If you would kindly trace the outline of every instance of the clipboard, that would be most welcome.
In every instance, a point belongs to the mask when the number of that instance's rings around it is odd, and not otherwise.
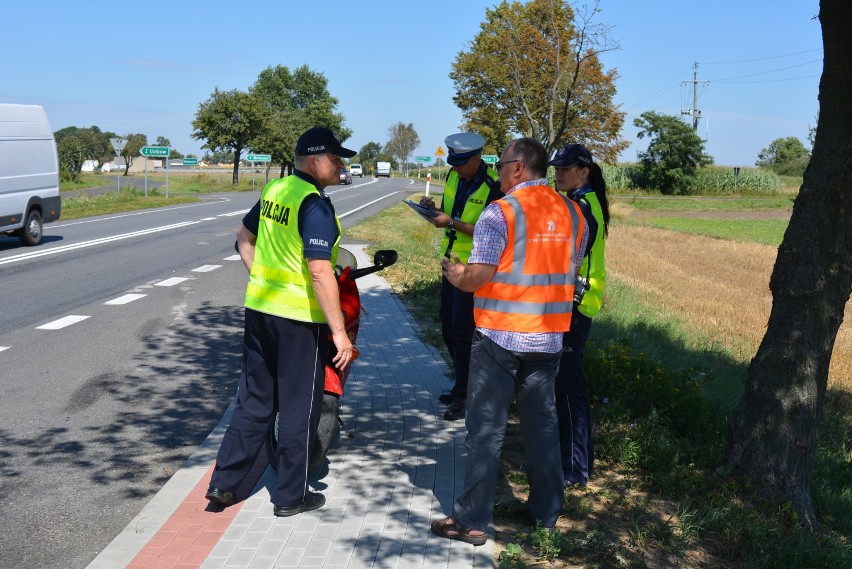
[[[404,202],[422,217],[427,220],[430,220],[438,215],[437,212],[429,208],[423,206],[410,200],[402,200]]]

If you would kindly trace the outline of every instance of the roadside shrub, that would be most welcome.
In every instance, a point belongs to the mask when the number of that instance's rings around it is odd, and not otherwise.
[[[749,194],[774,195],[782,186],[782,181],[778,174],[770,170],[748,167],[742,167],[736,177],[732,167],[716,166],[706,166],[698,169],[694,177],[685,180],[675,193],[681,195],[731,195],[743,193]],[[643,176],[641,166],[632,164],[603,165],[602,169],[609,191],[618,192],[639,191],[646,192],[650,191],[657,192],[658,188],[652,188]]]

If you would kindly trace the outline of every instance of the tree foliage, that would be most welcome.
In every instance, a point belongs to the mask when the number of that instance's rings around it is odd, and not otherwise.
[[[73,148],[76,155],[75,160],[79,161],[80,165],[86,160],[96,160],[100,162],[106,162],[112,160],[115,154],[109,139],[116,136],[113,132],[103,132],[96,126],[82,128],[71,126],[55,131],[54,136],[58,149],[63,140],[70,137],[75,139],[63,146],[66,150]]]
[[[269,121],[269,109],[258,96],[238,90],[222,91],[216,88],[210,98],[201,104],[192,123],[194,130],[191,136],[195,139],[206,141],[203,147],[212,151],[230,151],[234,153],[233,170],[233,184],[237,185],[239,178],[239,163],[242,151],[250,148]]]
[[[745,393],[731,421],[726,467],[731,475],[777,505],[792,506],[799,520],[814,529],[818,525],[810,491],[820,423],[826,397],[829,365],[836,337],[852,292],[852,105],[852,46],[847,37],[852,23],[852,4],[846,0],[821,0],[819,16],[823,33],[824,65],[819,88],[820,112],[811,162],[805,174],[769,283],[773,301],[765,336],[749,368]]]
[[[412,123],[405,124],[401,121],[388,128],[389,139],[385,147],[385,151],[397,160],[399,164],[404,165],[407,163],[409,157],[421,142]]]
[[[810,157],[810,153],[801,141],[796,137],[791,136],[784,138],[778,138],[772,141],[768,147],[761,150],[756,161],[756,166],[767,168],[781,174],[785,174],[791,171],[800,175],[804,170]]]
[[[625,120],[614,102],[616,70],[604,71],[599,54],[618,48],[609,38],[609,28],[593,22],[600,10],[596,7],[575,12],[567,0],[531,0],[525,3],[503,0],[498,6],[486,10],[486,18],[468,49],[458,53],[450,76],[456,87],[455,101],[466,119],[465,129],[477,131],[486,138],[486,152],[498,152],[517,133],[540,140],[550,151],[568,142],[584,143],[600,161],[614,161],[619,152],[629,144],[618,136]]]
[[[135,159],[140,156],[142,147],[148,144],[146,134],[134,133],[124,137],[126,142],[121,151],[121,155],[125,160],[126,167],[124,171],[124,175],[127,176],[134,160]]]
[[[641,139],[647,137],[651,140],[647,150],[638,153],[645,187],[658,189],[665,194],[676,194],[687,193],[699,167],[713,163],[713,159],[704,153],[704,142],[689,125],[685,124],[679,117],[647,111],[634,120],[634,125],[641,129],[636,136]]]
[[[269,111],[268,123],[260,133],[251,148],[256,151],[270,154],[273,162],[281,164],[283,177],[285,166],[292,167],[295,158],[294,153],[297,140],[302,133],[312,127],[325,127],[333,131],[340,141],[344,141],[351,136],[352,131],[344,126],[345,118],[342,114],[334,111],[339,101],[328,92],[328,82],[324,74],[311,70],[306,64],[292,71],[285,66],[280,65],[263,70],[250,90],[266,105]]]

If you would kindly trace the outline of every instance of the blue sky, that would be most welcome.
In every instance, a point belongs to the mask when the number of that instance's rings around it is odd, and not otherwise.
[[[368,142],[386,143],[388,128],[397,122],[413,123],[422,143],[415,155],[433,155],[445,136],[457,131],[463,117],[452,101],[455,92],[448,74],[455,56],[472,41],[494,0],[366,1],[358,3],[329,0],[322,2],[256,0],[247,3],[184,1],[169,2],[33,1],[0,0],[0,48],[5,55],[0,66],[0,102],[44,105],[54,130],[69,126],[94,126],[121,134],[142,132],[152,141],[165,135],[180,152],[201,154],[201,142],[191,139],[191,124],[199,104],[208,99],[214,88],[247,90],[266,67],[282,64],[292,69],[304,64],[324,74],[353,135],[345,145],[356,150]],[[627,114],[622,136],[632,143],[620,158],[631,162],[648,143],[637,139],[633,119],[649,109],[673,115],[692,106],[693,63],[698,62],[702,119],[699,130],[717,164],[753,166],[759,151],[777,137],[796,136],[807,145],[808,128],[815,123],[822,48],[818,0],[601,0],[598,22],[612,26],[611,35],[622,48],[602,56],[606,68],[618,71],[616,101]]]

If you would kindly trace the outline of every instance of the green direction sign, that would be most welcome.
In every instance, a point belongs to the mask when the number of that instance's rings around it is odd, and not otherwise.
[[[416,161],[421,162],[429,162],[431,161],[431,157],[427,156],[417,156],[415,159]]]
[[[247,154],[247,161],[262,162],[271,162],[271,155],[267,154]]]
[[[494,164],[498,162],[498,158],[500,158],[496,155],[482,155],[481,157],[483,161],[489,164]]]
[[[192,165],[197,165],[198,163],[198,159],[196,158],[184,158],[183,161],[183,165],[187,166]]]
[[[141,148],[141,155],[148,157],[169,157],[170,153],[170,147],[154,146],[145,146]]]

